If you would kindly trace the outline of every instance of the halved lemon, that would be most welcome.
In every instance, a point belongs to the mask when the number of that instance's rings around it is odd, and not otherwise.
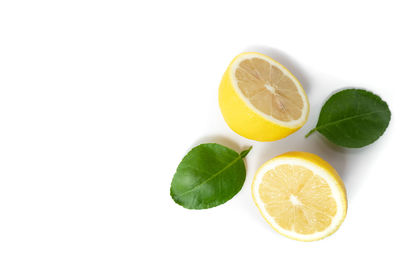
[[[312,241],[321,239],[334,233],[339,227],[345,218],[347,210],[347,204],[346,191],[343,182],[337,173],[331,165],[316,155],[304,152],[288,152],[272,159],[263,164],[258,170],[254,178],[252,186],[252,191],[253,199],[258,208],[265,219],[277,232],[290,238],[302,241]]]
[[[309,109],[309,105],[307,97],[300,83],[284,66],[267,56],[259,53],[251,52],[246,52],[235,57],[228,67],[222,79],[219,90],[219,103],[221,111],[225,120],[231,129],[240,135],[253,140],[264,141],[272,141],[281,139],[296,131],[304,125],[307,120]]]

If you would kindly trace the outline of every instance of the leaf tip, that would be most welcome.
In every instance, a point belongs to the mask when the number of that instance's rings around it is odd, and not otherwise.
[[[245,150],[240,153],[240,157],[242,158],[246,157],[249,152],[251,151],[252,147],[251,145],[249,148]]]

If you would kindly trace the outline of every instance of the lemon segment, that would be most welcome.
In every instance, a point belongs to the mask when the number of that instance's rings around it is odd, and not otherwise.
[[[262,141],[272,141],[281,139],[296,131],[304,125],[307,119],[309,111],[309,106],[307,97],[299,81],[282,65],[270,58],[262,54],[253,52],[247,52],[239,55],[231,62],[222,79],[219,89],[219,103],[222,114],[225,120],[231,129],[240,135],[253,140]]]
[[[263,164],[257,172],[253,180],[252,189],[253,199],[265,220],[279,233],[293,239],[304,241],[312,241],[321,239],[335,232],[339,227],[345,218],[347,210],[347,200],[345,187],[340,177],[331,165],[319,157],[313,154],[304,152],[289,152],[272,159]]]

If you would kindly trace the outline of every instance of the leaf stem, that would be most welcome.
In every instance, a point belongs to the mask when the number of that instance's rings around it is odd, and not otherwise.
[[[249,152],[251,151],[252,147],[251,145],[247,150],[245,150],[240,153],[240,157],[242,158],[246,157]]]
[[[311,135],[311,134],[317,130],[317,128],[315,128],[313,129],[306,134],[305,137],[306,138]]]

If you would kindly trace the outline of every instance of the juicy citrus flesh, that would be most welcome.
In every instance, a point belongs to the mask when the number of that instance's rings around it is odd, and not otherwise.
[[[223,75],[219,89],[219,103],[221,111],[225,121],[231,129],[240,135],[249,139],[260,141],[273,141],[281,139],[293,133],[302,127],[307,120],[309,111],[309,106],[307,97],[300,83],[284,66],[267,56],[259,53],[250,52],[240,54],[234,58]]]
[[[283,164],[267,172],[264,176],[259,189],[259,193],[267,211],[282,228],[302,234],[311,234],[325,229],[331,224],[332,218],[336,213],[337,209],[336,203],[332,196],[329,186],[324,179],[313,173],[308,169],[298,165],[293,165]]]
[[[292,78],[284,73],[281,69],[264,59],[257,57],[245,59],[237,66],[235,73],[237,84],[243,94],[255,108],[267,115],[271,116],[278,120],[287,122],[299,119],[302,114],[302,112],[304,105],[296,85]]]
[[[253,196],[256,204],[267,221],[279,232],[291,238],[304,241],[318,240],[333,233],[339,227],[345,216],[347,208],[347,202],[344,186],[336,172],[329,164],[317,156],[309,153],[301,152],[292,152],[280,156],[264,164],[257,173],[253,183]]]

